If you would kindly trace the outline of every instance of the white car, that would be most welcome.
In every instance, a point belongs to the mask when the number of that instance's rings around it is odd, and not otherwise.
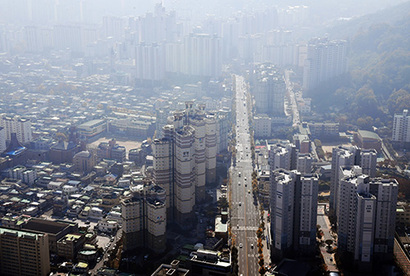
[[[239,247],[242,248],[243,246],[242,242],[241,244],[240,242]]]

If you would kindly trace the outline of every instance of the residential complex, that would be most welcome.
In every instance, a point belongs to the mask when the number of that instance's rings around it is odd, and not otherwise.
[[[296,171],[288,171],[280,169],[278,170],[272,170],[270,198],[270,212],[272,215],[271,220],[272,248],[273,258],[279,259],[288,255],[289,253],[294,252],[300,255],[307,255],[313,252],[315,247],[317,206],[318,182],[317,176],[313,175],[308,175],[302,176]]]
[[[45,276],[49,274],[50,270],[50,259],[48,235],[47,234],[37,233],[29,231],[4,228],[0,228],[0,271],[2,275],[32,275]]]
[[[131,189],[132,195],[121,202],[121,207],[122,227],[124,242],[124,250],[129,251],[141,248],[146,248],[158,253],[164,252],[166,245],[166,217],[167,217],[165,204],[166,198],[165,190],[158,186],[149,184],[145,185],[135,186]]]
[[[333,41],[329,41],[327,38],[323,39],[316,38],[308,42],[307,49],[307,57],[304,62],[303,70],[303,89],[308,90],[316,88],[320,84],[330,80],[347,72],[348,68],[347,58],[348,42],[343,40]]]
[[[271,64],[263,64],[258,67],[254,69],[256,70],[252,73],[252,79],[251,84],[254,89],[251,90],[253,94],[255,99],[256,111],[257,114],[266,114],[270,116],[284,117],[284,101],[286,90],[285,81],[284,83],[283,75],[278,68]]]
[[[216,174],[217,132],[216,119],[214,115],[205,113],[203,106],[199,106],[199,109],[193,109],[193,102],[186,102],[186,110],[183,112],[175,112],[173,116],[172,125],[166,125],[163,129],[163,134],[164,138],[160,139],[154,140],[153,144],[154,168],[153,177],[156,184],[162,187],[166,190],[167,198],[167,208],[170,221],[174,221],[182,227],[189,227],[193,212],[193,208],[195,204],[203,201],[205,197],[205,183],[214,183]]]
[[[373,262],[389,259],[392,259],[393,253],[396,211],[396,207],[398,190],[398,184],[396,180],[389,179],[369,178],[369,176],[362,174],[343,177],[340,182],[340,204],[337,221],[338,225],[338,247],[342,253],[350,253],[355,262],[361,263],[362,268],[371,268]]]
[[[18,116],[11,117],[4,114],[2,114],[0,118],[0,125],[5,131],[5,137],[7,141],[11,141],[11,134],[15,132],[17,136],[17,140],[22,144],[27,144],[33,140],[31,125],[31,121],[28,119],[22,118]]]
[[[374,177],[376,173],[376,169],[377,153],[375,150],[363,150],[355,146],[345,147],[343,146],[333,147],[332,154],[331,181],[330,186],[331,184],[330,191],[331,189],[330,198],[330,208],[337,211],[338,202],[339,194],[339,183],[340,177],[339,172],[339,168],[344,166],[348,166],[359,165],[362,169],[364,174]]]
[[[410,114],[409,114],[407,109],[405,109],[402,114],[395,114],[394,117],[393,125],[392,140],[394,142],[406,143],[410,143]]]

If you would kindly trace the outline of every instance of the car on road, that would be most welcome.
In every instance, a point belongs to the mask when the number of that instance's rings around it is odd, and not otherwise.
[[[250,194],[250,190],[248,190],[248,194]]]
[[[251,249],[253,249],[253,244],[251,244]]]
[[[241,206],[241,204],[243,203],[239,202],[239,206]]]
[[[243,246],[242,242],[241,244],[240,242],[239,247],[242,248]]]

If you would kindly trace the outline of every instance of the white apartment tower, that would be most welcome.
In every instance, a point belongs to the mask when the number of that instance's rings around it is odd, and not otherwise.
[[[323,82],[327,81],[342,74],[347,72],[348,68],[347,59],[347,41],[343,40],[334,41],[330,41],[327,39],[321,39],[317,38],[310,41],[307,46],[307,57],[304,62],[303,81],[303,89],[306,90],[314,89],[318,85]]]
[[[1,122],[0,126],[4,128],[5,132],[6,140],[9,141],[11,140],[11,133],[16,133],[17,139],[21,144],[26,144],[32,141],[33,140],[32,136],[31,121],[28,119],[22,118],[18,116],[13,117],[5,116],[7,115],[2,115],[0,121]]]
[[[339,210],[337,219],[338,227],[338,248],[344,253],[350,253],[354,261],[370,267],[373,261],[382,260],[391,260],[393,255],[395,220],[395,214],[398,190],[398,184],[396,180],[386,179],[375,179],[371,180],[366,174],[345,176],[340,182],[340,197]]]
[[[124,251],[134,250],[138,248],[147,248],[157,253],[161,253],[165,251],[166,247],[166,207],[165,203],[166,197],[165,190],[156,185],[146,184],[148,185],[131,186],[132,196],[122,201],[121,206],[122,227],[124,242]]]
[[[253,87],[252,91],[255,99],[256,111],[259,114],[266,114],[270,116],[284,116],[284,100],[286,91],[286,87],[283,75],[274,65],[268,64],[261,64],[253,73],[253,77],[251,83]]]
[[[221,39],[215,35],[203,34],[191,34],[185,37],[183,45],[184,49],[183,63],[182,68],[182,73],[189,75],[202,76],[207,76],[212,78],[216,78],[220,76],[221,72],[222,64],[222,59],[221,54],[222,50],[221,45]]]
[[[301,255],[309,254],[314,251],[315,243],[317,211],[318,178],[314,175],[307,175],[302,177],[297,171],[276,170],[272,171],[271,186],[271,208],[272,254],[277,258],[282,258],[287,254],[292,251],[296,252]]]
[[[296,169],[296,148],[294,144],[288,143],[280,143],[272,144],[268,145],[269,153],[269,161],[270,169],[273,170],[279,169],[292,170]]]
[[[312,170],[312,164],[313,160],[311,154],[307,153],[298,153],[297,156],[296,166],[296,170],[302,174],[302,175],[306,174],[310,174]]]
[[[0,154],[6,150],[6,131],[4,127],[0,126]]]
[[[395,142],[410,143],[410,114],[409,114],[407,109],[405,109],[402,114],[395,114],[394,117],[393,126],[392,141]]]
[[[342,177],[339,175],[340,167],[351,167],[357,165],[361,167],[363,173],[371,177],[375,176],[376,172],[377,152],[372,149],[361,149],[355,146],[343,147],[345,146],[340,146],[333,148],[332,153],[331,183],[330,192],[330,208],[336,211],[336,215],[337,213],[338,200],[339,196],[338,194],[339,188],[339,181]]]
[[[135,55],[136,75],[136,79],[141,82],[162,81],[165,76],[165,52],[163,44],[155,43],[149,44],[143,43],[139,43],[135,48]]]
[[[216,168],[217,131],[216,117],[211,114],[206,114],[202,105],[197,109],[193,109],[193,102],[189,101],[186,104],[186,111],[173,113],[171,125],[166,125],[163,129],[163,139],[154,139],[153,146],[154,167],[153,176],[154,182],[165,189],[167,196],[167,206],[169,222],[174,221],[183,228],[190,227],[193,214],[193,208],[196,202],[202,202],[205,198],[205,183],[215,182]]]
[[[217,137],[218,133],[217,129],[218,125],[217,124],[217,120],[216,116],[212,114],[208,114],[205,119],[206,125],[206,183],[212,183],[216,181],[216,166],[217,144]]]

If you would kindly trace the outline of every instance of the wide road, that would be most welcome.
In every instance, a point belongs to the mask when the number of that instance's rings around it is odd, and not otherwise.
[[[259,266],[258,261],[257,242],[256,231],[259,225],[259,208],[253,197],[252,188],[252,173],[253,169],[252,165],[251,138],[249,128],[248,113],[250,110],[248,95],[248,86],[242,76],[235,76],[235,99],[236,121],[236,162],[230,170],[232,182],[230,196],[231,194],[231,225],[236,245],[239,251],[239,275],[258,275]]]

